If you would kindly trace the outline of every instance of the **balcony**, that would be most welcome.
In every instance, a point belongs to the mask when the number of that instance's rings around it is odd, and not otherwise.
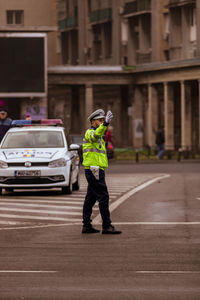
[[[196,2],[196,0],[169,0],[168,8],[169,6],[169,8],[171,7],[182,6],[186,5],[195,4]]]
[[[58,24],[59,30],[63,30],[71,27],[76,27],[78,25],[77,18],[75,17],[71,17],[67,18],[64,19],[60,20],[59,20]]]
[[[151,9],[151,0],[134,0],[136,1],[129,2],[125,4],[124,9],[124,15],[134,14],[139,12],[146,11],[150,11]]]
[[[137,50],[136,53],[136,63],[139,64],[143,64],[150,63],[151,61],[151,57],[152,51],[150,50],[144,52],[144,51]]]
[[[112,18],[112,8],[107,8],[105,9],[93,11],[91,12],[90,17],[90,21],[91,23],[95,23],[100,22],[106,20],[111,20]]]

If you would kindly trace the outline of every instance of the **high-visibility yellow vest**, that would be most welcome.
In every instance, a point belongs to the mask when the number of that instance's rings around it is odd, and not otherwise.
[[[106,151],[105,141],[104,141],[103,137],[107,128],[108,127],[102,124],[96,129],[92,128],[91,128],[86,131],[84,140],[83,141],[83,163],[82,163],[85,168],[89,168],[91,166],[98,166],[102,169],[104,169],[108,167],[108,161]]]

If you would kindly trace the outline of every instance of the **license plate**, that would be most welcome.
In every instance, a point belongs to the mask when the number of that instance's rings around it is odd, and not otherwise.
[[[33,170],[31,171],[15,171],[14,174],[16,176],[41,176],[41,171],[39,170]]]

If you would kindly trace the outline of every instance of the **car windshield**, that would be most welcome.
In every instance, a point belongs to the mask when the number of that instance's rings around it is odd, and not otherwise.
[[[1,146],[1,149],[18,148],[59,148],[64,147],[64,142],[62,132],[58,131],[22,131],[18,132],[9,132]]]

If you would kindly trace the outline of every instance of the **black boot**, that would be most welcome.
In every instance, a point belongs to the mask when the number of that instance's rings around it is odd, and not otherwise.
[[[90,226],[86,226],[84,225],[82,229],[82,233],[98,233],[101,231],[97,229],[95,229],[91,224]]]
[[[103,228],[102,233],[103,234],[121,234],[122,232],[115,229],[115,227],[111,225],[110,225],[107,227]]]

